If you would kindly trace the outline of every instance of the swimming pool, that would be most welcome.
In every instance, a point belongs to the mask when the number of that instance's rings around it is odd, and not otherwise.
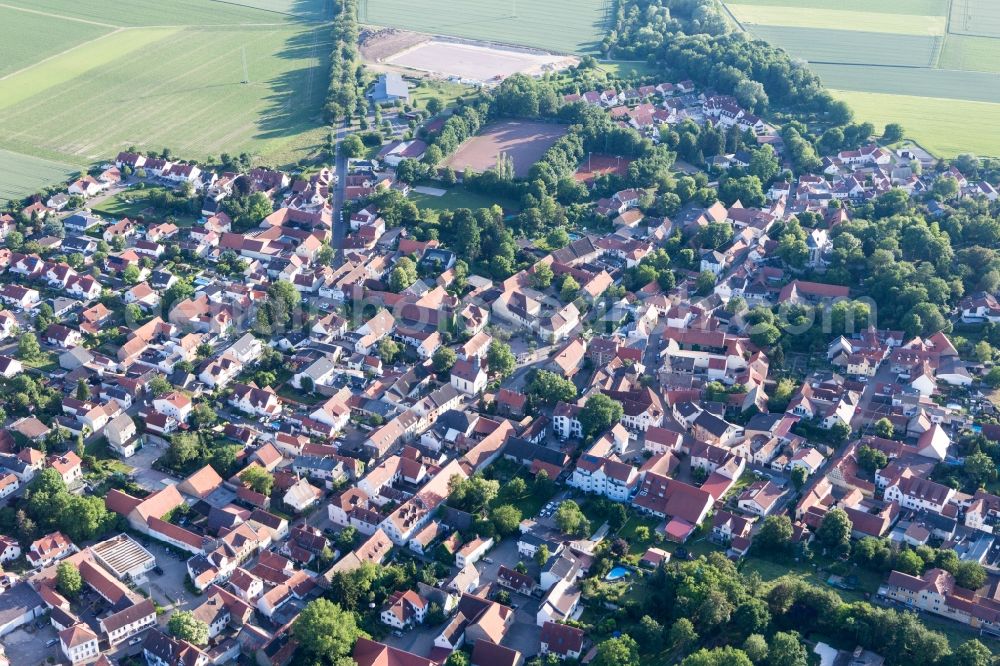
[[[606,581],[617,581],[630,576],[631,572],[628,568],[621,566],[614,566],[606,577]]]

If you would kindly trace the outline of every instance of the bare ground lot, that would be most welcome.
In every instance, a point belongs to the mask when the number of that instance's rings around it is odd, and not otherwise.
[[[455,153],[443,162],[444,166],[449,166],[459,173],[469,168],[477,172],[483,172],[494,166],[500,153],[504,153],[512,160],[516,177],[523,177],[527,175],[532,165],[537,162],[544,152],[566,133],[566,126],[554,124],[522,121],[504,121],[490,124],[478,135],[463,143]]]
[[[534,74],[565,67],[575,63],[575,58],[557,55],[511,50],[469,44],[432,40],[418,44],[384,59],[384,63],[429,73],[433,76],[456,77],[465,80],[484,82],[495,82],[519,72]]]
[[[472,82],[495,83],[517,72],[533,75],[561,69],[577,64],[578,58],[535,49],[499,46],[484,42],[435,37],[426,34],[390,28],[372,30],[363,35],[360,50],[365,60],[377,70],[391,70],[440,78],[459,79]]]

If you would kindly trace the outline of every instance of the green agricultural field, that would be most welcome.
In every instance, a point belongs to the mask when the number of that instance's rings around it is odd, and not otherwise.
[[[832,9],[807,7],[773,6],[764,5],[727,3],[727,6],[736,18],[745,25],[763,25],[842,30],[847,26],[857,26],[873,32],[920,35],[941,35],[945,33],[946,21],[945,16],[884,13],[872,11],[846,11],[839,8]]]
[[[434,34],[521,45],[564,52],[596,53],[604,34],[613,0],[549,0],[545,2],[520,2],[515,4],[515,0],[421,0],[417,4],[412,0],[361,0],[360,17],[362,23],[400,28]]]
[[[108,33],[112,28],[71,20],[59,19],[0,6],[0,44],[3,44],[3,57],[0,61],[0,77],[5,77],[16,71]],[[46,35],[44,40],[39,39],[40,34]]]
[[[125,7],[96,0],[13,0],[0,4],[0,38],[4,38],[12,55],[0,65],[7,75],[0,77],[0,149],[21,155],[26,166],[33,156],[79,169],[109,158],[128,145],[152,151],[167,147],[180,156],[202,159],[224,152],[253,154],[268,164],[285,165],[318,155],[326,139],[322,116],[331,44],[328,3],[323,0],[243,0],[243,5],[212,0],[134,0]],[[53,170],[39,166],[37,172],[3,176],[0,185],[6,196],[25,196],[44,183]],[[60,40],[28,40],[22,35],[56,32]],[[250,83],[242,84],[244,52]]]
[[[881,13],[903,15],[944,16],[948,13],[949,0],[840,0],[834,4],[836,9],[844,11],[876,12]],[[829,0],[737,0],[740,5],[752,5],[760,7],[788,7],[806,9],[831,9],[831,4]],[[727,2],[727,6],[732,6]]]
[[[995,104],[952,99],[838,90],[830,90],[834,96],[847,102],[859,119],[874,123],[878,132],[888,122],[900,122],[903,126],[907,135],[933,154],[944,157],[952,157],[964,153],[1000,157],[1000,134],[983,130],[987,127],[1000,127],[1000,104]]]
[[[904,67],[928,67],[933,64],[941,38],[923,35],[908,35],[842,30],[756,25],[747,27],[751,34],[758,38],[785,49],[793,56],[802,58],[812,63],[876,64]]]
[[[949,29],[951,33],[1000,38],[1000,4],[995,0],[953,0],[951,7]]]
[[[937,66],[943,69],[989,72],[1000,73],[1000,39],[996,38],[950,34],[946,38]]]
[[[55,182],[64,181],[80,170],[71,165],[42,159],[0,149],[0,202],[22,198],[27,194],[43,188]]]
[[[898,68],[871,66],[848,66],[815,64],[811,67],[820,77],[824,84],[830,88],[855,91],[944,98],[993,103],[1000,103],[1000,74],[991,73],[914,68]]]
[[[4,5],[47,16],[67,17],[113,27],[216,25],[242,25],[260,23],[288,22],[294,19],[281,13],[291,7],[299,8],[298,14],[312,14],[320,11],[324,0],[245,0],[241,2],[224,2],[216,0],[130,0],[126,4],[97,0],[5,0]],[[256,6],[276,7],[279,11],[264,11]]]

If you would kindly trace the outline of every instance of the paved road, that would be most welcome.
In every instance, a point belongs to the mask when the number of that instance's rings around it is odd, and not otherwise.
[[[344,259],[343,244],[346,228],[342,213],[345,201],[347,169],[347,159],[342,150],[341,143],[348,133],[349,125],[349,119],[345,119],[341,125],[336,129],[335,148],[335,172],[337,176],[337,181],[333,195],[333,216],[334,220],[332,246],[335,251],[335,265],[340,266]]]

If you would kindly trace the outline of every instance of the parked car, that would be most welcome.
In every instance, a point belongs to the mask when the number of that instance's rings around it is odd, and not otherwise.
[[[155,565],[153,569],[154,573],[161,576],[164,575],[164,571],[159,565]]]
[[[47,648],[52,647],[58,643],[59,642],[59,638],[53,638],[46,642],[46,646]]]
[[[129,646],[133,646],[138,644],[142,642],[143,638],[141,635],[140,636],[136,636],[129,640],[128,643]]]

